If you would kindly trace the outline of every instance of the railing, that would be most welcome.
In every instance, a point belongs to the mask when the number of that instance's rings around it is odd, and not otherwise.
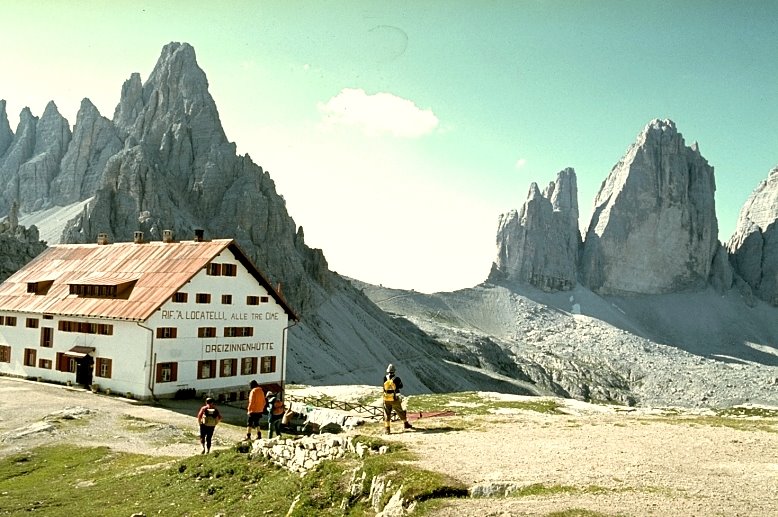
[[[286,395],[285,400],[289,402],[297,402],[321,408],[334,409],[349,412],[355,412],[361,415],[380,420],[383,419],[383,408],[378,406],[369,405],[353,402],[348,402],[338,401],[330,399],[318,397],[302,397],[290,395]]]

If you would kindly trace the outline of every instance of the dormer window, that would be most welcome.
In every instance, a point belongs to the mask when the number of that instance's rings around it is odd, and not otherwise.
[[[27,282],[27,293],[38,295],[46,295],[53,283],[53,280],[40,280],[40,281]]]
[[[131,293],[134,286],[137,280],[101,278],[97,278],[69,284],[69,294],[81,297],[98,298],[116,298],[127,299]]]

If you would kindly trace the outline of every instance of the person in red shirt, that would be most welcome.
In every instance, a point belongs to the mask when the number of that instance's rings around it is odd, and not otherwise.
[[[211,451],[212,439],[216,425],[223,419],[219,411],[215,406],[215,402],[213,398],[208,397],[205,401],[205,405],[201,407],[197,415],[197,420],[199,424],[200,436],[200,443],[202,447],[202,455]]]
[[[251,433],[253,428],[255,428],[257,433],[257,439],[261,439],[260,420],[265,410],[266,402],[265,393],[255,380],[250,381],[250,390],[247,408],[247,440],[251,441]]]

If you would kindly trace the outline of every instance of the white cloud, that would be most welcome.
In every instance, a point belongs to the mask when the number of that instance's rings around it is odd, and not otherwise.
[[[380,92],[374,95],[369,95],[362,89],[345,88],[337,95],[326,102],[318,104],[318,109],[322,116],[322,122],[325,127],[340,125],[356,127],[371,135],[386,133],[405,138],[416,138],[432,132],[438,127],[439,121],[431,109],[423,110],[410,101],[388,93]]]
[[[527,161],[525,158],[521,158],[516,161],[515,166],[516,169],[520,169],[524,167],[526,165]]]

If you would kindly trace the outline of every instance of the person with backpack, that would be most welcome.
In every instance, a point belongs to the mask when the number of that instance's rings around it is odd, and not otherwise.
[[[255,427],[257,434],[257,440],[261,439],[260,421],[261,417],[265,410],[266,402],[265,393],[255,379],[250,382],[251,390],[249,394],[247,408],[247,431],[246,440],[251,441],[251,430]]]
[[[406,412],[402,407],[400,390],[403,388],[402,380],[396,374],[394,365],[390,363],[387,368],[383,381],[384,422],[384,434],[391,434],[391,428],[390,423],[393,410],[403,423],[403,429],[413,429],[413,427],[407,420]]]
[[[201,454],[205,454],[210,452],[214,432],[215,428],[222,419],[220,412],[215,406],[215,402],[213,398],[209,397],[205,399],[205,405],[199,409],[197,420],[199,424],[200,436],[200,443],[202,447]]]
[[[283,417],[284,417],[285,409],[281,393],[276,394],[271,391],[267,392],[268,433],[268,438],[273,438],[274,433],[280,437],[281,435],[281,425]]]

